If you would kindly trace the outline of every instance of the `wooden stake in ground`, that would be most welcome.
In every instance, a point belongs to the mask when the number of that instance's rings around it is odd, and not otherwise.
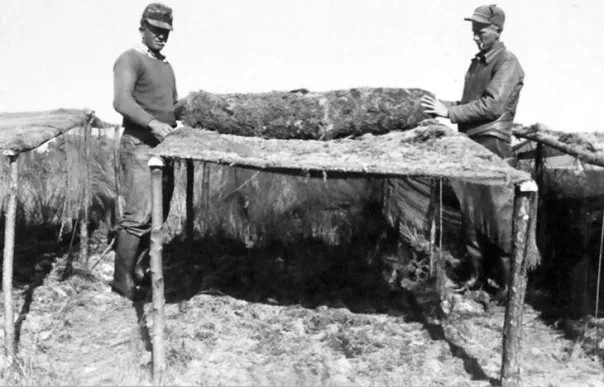
[[[437,287],[441,300],[445,300],[447,297],[446,278],[446,270],[443,252],[443,178],[438,178],[438,193],[439,191],[438,200],[438,242],[439,244],[436,265],[436,279]]]
[[[209,198],[210,176],[210,164],[207,162],[203,162],[202,186],[202,200],[203,216],[204,222],[208,222],[209,208]],[[204,232],[207,231],[207,226],[204,230]],[[204,223],[207,224],[209,223]]]
[[[428,221],[427,228],[427,232],[429,235],[429,255],[430,277],[434,277],[436,273],[436,259],[435,255],[436,243],[436,237],[438,217],[439,211],[438,207],[439,201],[439,180],[435,179],[432,179],[431,184],[431,189],[428,209],[427,214]]]
[[[84,128],[84,146],[83,181],[82,204],[82,216],[80,220],[80,260],[84,265],[88,269],[89,249],[88,221],[89,219],[89,209],[91,202],[91,189],[90,160],[91,126],[89,122]]]
[[[162,261],[163,241],[162,224],[163,226],[163,201],[162,180],[164,163],[162,159],[158,157],[152,157],[148,163],[151,175],[152,205],[152,221],[150,255],[150,265],[152,284],[153,316],[152,356],[153,370],[153,383],[157,385],[163,384],[166,365],[165,364],[164,323],[164,285]]]
[[[513,234],[511,265],[511,278],[509,286],[508,300],[506,308],[503,335],[503,345],[501,375],[501,386],[518,386],[521,382],[521,366],[518,358],[520,351],[522,335],[522,325],[524,306],[524,302],[527,280],[527,237],[529,229],[531,197],[537,192],[537,184],[531,180],[521,183],[517,189],[514,204],[512,236]]]
[[[443,224],[442,226],[443,208],[442,198],[443,182],[442,178],[438,179],[433,179],[430,196],[430,201],[428,209],[428,230],[430,238],[429,252],[430,268],[430,276],[436,278],[436,287],[441,300],[447,299],[446,276],[446,270],[443,253],[442,244]],[[438,239],[438,248],[435,244]]]
[[[10,168],[9,199],[5,219],[5,229],[3,259],[3,273],[2,278],[3,284],[4,306],[4,338],[5,352],[11,364],[16,350],[15,343],[13,300],[13,266],[17,202],[18,190],[18,166],[17,162],[18,156],[14,151],[6,151],[3,155],[8,156]]]
[[[536,143],[536,146],[534,154],[534,169],[533,178],[537,184],[541,199],[538,204],[537,215],[540,223],[540,227],[538,227],[538,240],[543,241],[547,239],[545,234],[547,230],[546,224],[548,224],[548,218],[551,214],[548,214],[546,195],[545,174],[545,165],[546,151],[545,146],[541,143]],[[546,246],[545,249],[550,249],[554,247]],[[544,253],[548,256],[550,254]]]
[[[599,297],[600,293],[600,288],[602,272],[602,262],[604,246],[604,209],[602,212],[602,219],[600,241],[599,247],[598,264],[597,275],[596,296],[595,309],[594,314],[594,318],[597,320],[599,316],[599,305],[600,301]],[[596,327],[596,354],[599,359],[600,354],[600,350],[599,343],[601,338],[600,335],[600,327],[598,324]]]
[[[193,239],[194,217],[193,201],[194,191],[194,164],[192,159],[187,159],[186,162],[187,184],[186,189],[186,225],[185,229],[186,235],[187,253],[190,259],[192,252]]]
[[[121,170],[119,154],[120,148],[120,127],[115,125],[114,139],[113,156],[113,160],[116,192],[115,199],[115,216],[116,224],[121,220],[122,216],[121,193],[121,182],[120,178],[121,174]]]

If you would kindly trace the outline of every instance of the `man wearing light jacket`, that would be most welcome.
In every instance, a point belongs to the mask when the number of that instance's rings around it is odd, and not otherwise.
[[[114,291],[131,300],[143,299],[148,281],[146,266],[148,261],[151,217],[150,175],[147,163],[149,159],[149,151],[161,142],[165,136],[171,133],[176,125],[174,107],[177,100],[177,94],[174,73],[172,67],[161,52],[167,42],[172,26],[172,9],[160,3],[151,3],[144,9],[139,28],[142,42],[138,47],[128,50],[119,56],[114,65],[114,109],[123,116],[124,131],[120,144],[120,161],[122,169],[122,183],[124,190],[125,205],[123,217],[120,222],[117,237],[114,278],[111,285]],[[164,215],[166,217],[173,189],[173,168],[166,168],[164,176]]]
[[[426,113],[446,118],[458,126],[459,131],[485,147],[502,158],[512,157],[511,142],[511,131],[524,79],[524,73],[517,58],[505,46],[500,40],[506,18],[503,10],[495,5],[484,5],[477,8],[471,17],[464,19],[472,23],[473,39],[479,50],[478,54],[473,58],[465,77],[465,82],[461,100],[455,102],[443,101],[427,96],[422,98],[421,103]],[[470,278],[466,283],[466,287],[473,287],[484,281],[484,273],[482,267],[483,254],[485,247],[476,235],[476,228],[468,214],[464,213],[464,225],[466,236],[466,254],[472,270]],[[492,200],[496,202],[494,208],[505,207],[504,200],[503,195],[493,195]],[[507,264],[505,254],[501,253],[503,275],[507,276]],[[508,219],[501,219],[501,223],[505,223]]]

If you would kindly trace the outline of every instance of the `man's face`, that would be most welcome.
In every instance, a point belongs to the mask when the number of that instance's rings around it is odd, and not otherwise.
[[[500,34],[498,30],[495,26],[487,24],[472,22],[473,39],[481,52],[486,52],[490,50],[493,46],[499,39]]]
[[[140,28],[141,33],[143,42],[150,50],[156,52],[160,52],[164,47],[167,42],[170,32],[170,30],[165,29],[153,26],[145,22],[145,26]]]

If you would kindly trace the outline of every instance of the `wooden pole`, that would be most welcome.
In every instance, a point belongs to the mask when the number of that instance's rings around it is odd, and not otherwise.
[[[436,260],[435,256],[437,223],[438,216],[439,188],[439,180],[432,178],[429,205],[427,213],[428,223],[427,231],[429,235],[429,257],[430,277],[434,277],[436,274]]]
[[[209,212],[209,198],[210,176],[210,164],[207,162],[203,162],[202,187],[202,207],[203,205],[202,215],[204,222],[208,222]],[[207,230],[207,223],[205,223],[204,232]]]
[[[501,374],[501,386],[518,386],[521,382],[521,367],[519,359],[522,335],[522,325],[527,278],[527,262],[526,258],[527,248],[527,238],[529,229],[531,196],[535,195],[538,187],[534,181],[530,180],[520,184],[517,188],[514,203],[512,234],[513,236],[509,291],[505,314],[503,334],[503,344]]]
[[[558,139],[561,133],[550,132],[545,126],[538,124],[532,127],[518,128],[513,130],[513,134],[519,137],[545,144],[546,145],[562,152],[576,157],[582,161],[587,163],[604,167],[604,155],[600,152],[592,152],[583,148],[579,145],[563,142]]]
[[[113,159],[114,172],[116,196],[115,199],[115,205],[114,207],[116,224],[121,220],[122,216],[121,193],[121,182],[120,175],[121,177],[120,155],[120,126],[115,126],[114,136]]]
[[[544,175],[543,177],[544,169],[544,145],[541,143],[539,141],[536,145],[534,163],[534,171],[535,176],[534,177],[539,188],[541,189],[544,181]]]
[[[3,155],[8,156],[10,169],[9,198],[5,219],[5,228],[3,258],[3,272],[2,279],[3,283],[4,307],[4,336],[5,354],[11,364],[16,351],[13,303],[13,268],[16,220],[16,213],[18,190],[18,166],[17,162],[18,154],[12,151],[6,151]]]
[[[602,212],[602,219],[600,241],[599,247],[598,264],[597,274],[596,295],[595,307],[594,314],[594,318],[597,320],[599,317],[600,290],[601,279],[602,273],[602,262],[604,246],[604,209]],[[600,355],[600,349],[599,345],[600,339],[600,327],[598,324],[596,327],[596,355],[598,359]]]
[[[538,241],[545,241],[546,234],[547,229],[546,225],[548,221],[548,212],[546,207],[548,200],[545,194],[545,148],[543,144],[538,142],[536,145],[534,161],[534,178],[540,193],[540,199],[538,204],[537,215],[540,227],[538,227]]]
[[[80,262],[82,262],[85,268],[88,268],[89,250],[89,234],[88,229],[89,213],[89,209],[91,202],[91,195],[90,156],[91,126],[89,122],[84,128],[84,161],[83,166],[84,174],[83,181],[82,204],[82,209],[81,207],[82,215],[80,221]]]
[[[187,253],[190,259],[192,253],[193,239],[194,217],[193,203],[194,189],[194,164],[192,159],[187,159],[186,162],[187,179],[186,194],[186,241]]]
[[[166,369],[165,360],[164,327],[164,284],[162,262],[163,240],[162,228],[163,220],[163,194],[162,179],[164,163],[162,159],[158,157],[152,157],[148,163],[151,175],[152,207],[152,222],[150,256],[150,266],[152,282],[153,324],[152,349],[153,377],[153,383],[156,385],[163,385],[165,369]]]
[[[443,197],[443,181],[441,177],[438,180],[438,232],[438,241],[439,245],[436,264],[436,279],[437,287],[441,300],[445,300],[447,298],[446,277],[446,271],[443,250],[443,205],[442,201]]]
[[[443,193],[443,183],[442,178],[432,179],[429,208],[428,209],[430,244],[429,256],[430,264],[430,276],[435,277],[437,290],[441,300],[447,299],[446,276],[446,270],[443,253],[442,245],[443,223],[442,225],[443,211],[442,195]],[[438,248],[435,246],[438,239]]]

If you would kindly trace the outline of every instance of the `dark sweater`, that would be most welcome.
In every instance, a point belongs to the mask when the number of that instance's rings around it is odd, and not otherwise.
[[[154,118],[175,127],[176,123],[174,112],[174,106],[178,98],[176,89],[174,72],[170,64],[134,49],[130,49],[119,56],[114,65],[114,109],[124,116],[123,125],[127,133],[146,137],[151,134],[148,125]]]

